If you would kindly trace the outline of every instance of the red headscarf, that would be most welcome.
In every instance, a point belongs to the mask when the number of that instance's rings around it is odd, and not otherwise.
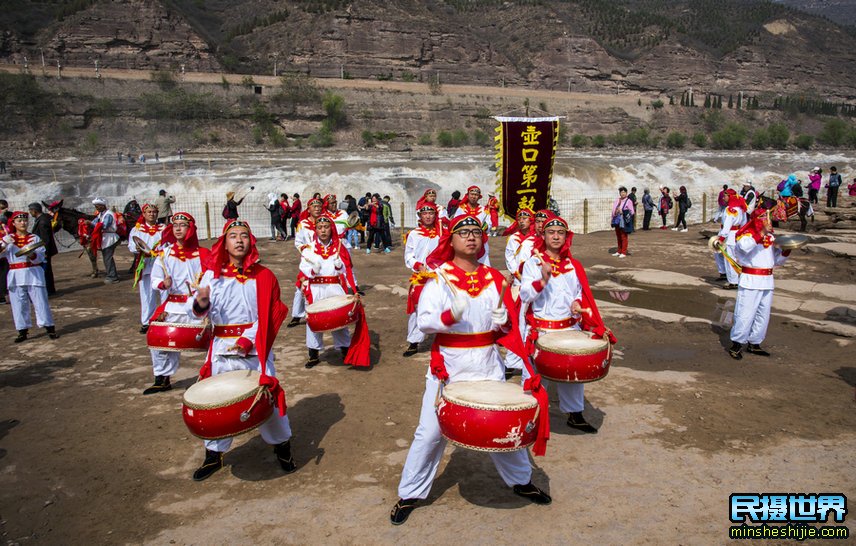
[[[770,207],[767,202],[763,201],[751,214],[747,222],[741,227],[737,231],[735,235],[736,239],[746,234],[751,235],[756,243],[763,244],[766,246],[772,245],[772,238],[767,238],[765,243],[765,238],[763,233],[764,225],[764,217],[769,213]],[[767,232],[772,233],[772,227],[769,227]]]
[[[424,226],[419,216],[421,212],[425,211],[432,210],[439,216],[439,212],[436,203],[421,200],[417,203],[416,207],[418,230],[426,236],[433,237],[443,233],[443,223],[439,217],[435,216],[434,226],[429,227]]]
[[[417,213],[419,208],[423,205],[427,203],[432,203],[436,205],[436,190],[430,188],[426,189],[422,196],[418,200],[416,205]],[[435,201],[431,202],[427,201],[427,194],[432,191],[435,195]]]
[[[431,269],[435,269],[444,263],[454,258],[454,251],[451,244],[451,237],[454,232],[466,226],[481,228],[481,223],[475,215],[466,214],[457,216],[450,221],[449,229],[442,234],[435,250],[430,253],[426,259],[426,265]],[[485,252],[484,246],[487,241],[487,236],[482,230],[482,244],[477,257],[481,258]]]
[[[313,198],[308,201],[306,206],[300,214],[299,221],[303,220],[310,216],[310,212],[309,210],[313,204],[319,204],[322,209],[322,214],[326,209],[326,202],[318,198]]]
[[[14,219],[19,217],[28,218],[29,216],[28,212],[24,211],[15,211],[11,213],[11,214],[7,222],[6,227],[8,233],[13,235],[17,232],[14,225]]]
[[[467,193],[468,193],[474,190],[477,191],[478,191],[479,195],[481,195],[481,191],[479,187],[475,185],[473,185],[467,188]]]
[[[747,205],[745,199],[741,196],[734,190],[729,188],[726,192],[728,197],[727,206],[731,213],[736,213],[738,209],[746,213],[747,209]]]
[[[229,219],[224,225],[221,236],[212,247],[208,258],[203,265],[204,269],[212,271],[215,278],[220,277],[222,272],[231,262],[227,252],[225,242],[227,233],[231,229],[241,227],[246,228],[250,235],[250,249],[243,259],[241,269],[246,269],[251,265],[259,262],[259,256],[256,245],[256,239],[253,234],[248,223],[240,219]]]
[[[189,227],[183,243],[183,248],[191,252],[199,248],[199,244],[196,225],[194,217],[188,213],[184,212],[178,212],[172,215],[172,222],[183,220],[189,222]],[[173,231],[173,226],[171,222],[164,229],[161,238],[161,245],[178,243]]]
[[[501,234],[504,236],[509,236],[519,231],[518,221],[519,221],[521,214],[527,214],[533,222],[534,220],[534,213],[531,209],[527,208],[522,208],[517,211],[516,220]],[[527,236],[531,236],[534,231],[534,227],[531,223],[529,229],[530,230]]]
[[[334,194],[329,194],[325,196],[324,195],[322,206],[323,211],[328,211],[328,206],[331,201],[337,201],[337,196]]]

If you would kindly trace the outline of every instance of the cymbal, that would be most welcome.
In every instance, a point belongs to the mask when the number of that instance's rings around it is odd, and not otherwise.
[[[777,235],[775,238],[774,244],[784,250],[792,250],[800,248],[808,243],[808,237],[801,234],[795,234],[791,235]]]
[[[15,252],[15,257],[20,257],[31,254],[37,249],[45,246],[45,241],[39,241],[26,246],[22,248]]]

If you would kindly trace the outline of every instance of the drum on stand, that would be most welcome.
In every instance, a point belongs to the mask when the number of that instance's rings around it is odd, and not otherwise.
[[[454,444],[471,450],[494,452],[507,452],[527,448],[536,441],[539,409],[536,399],[522,390],[521,385],[499,381],[469,381],[452,383],[443,387],[438,395],[437,414],[441,434]]]
[[[612,355],[608,339],[593,339],[593,333],[575,330],[562,330],[540,334],[537,340],[533,359],[539,374],[546,379],[559,382],[580,383],[596,381],[604,378],[608,373]]]
[[[358,318],[357,306],[361,304],[355,295],[342,295],[323,299],[307,306],[306,310],[308,327],[314,332],[324,332],[337,330],[356,322]]]
[[[212,329],[205,323],[172,323],[152,321],[149,326],[146,336],[147,345],[151,349],[163,351],[182,352],[186,351],[197,352],[203,352],[208,350],[212,337]]]
[[[272,398],[268,393],[267,388],[259,385],[260,373],[252,370],[235,370],[209,377],[192,385],[185,393],[183,399],[182,413],[185,424],[193,435],[206,440],[214,440],[235,436],[252,430],[263,424],[272,415],[274,407]]]

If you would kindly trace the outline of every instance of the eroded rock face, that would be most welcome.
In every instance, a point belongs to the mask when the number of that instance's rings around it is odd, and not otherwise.
[[[183,62],[187,70],[217,70],[220,66],[208,45],[181,16],[166,9],[160,2],[143,0],[124,0],[119,2],[101,2],[68,17],[63,21],[42,30],[36,38],[37,44],[17,44],[16,51],[8,56],[16,60],[29,52],[29,65],[34,66],[42,48],[49,68],[55,67],[57,59],[65,65],[92,66],[97,59],[100,68],[120,68],[143,69],[167,68],[178,69]]]

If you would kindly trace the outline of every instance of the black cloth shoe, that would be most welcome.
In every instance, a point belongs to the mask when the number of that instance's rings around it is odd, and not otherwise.
[[[724,288],[729,290],[733,290],[738,288],[738,286],[737,284],[729,283],[725,285]]]
[[[399,499],[399,500],[390,512],[390,520],[393,525],[401,525],[407,520],[410,514],[417,506],[419,499]]]
[[[414,355],[417,354],[418,350],[418,344],[416,343],[410,343],[406,351],[403,353],[403,357],[409,357]]]
[[[742,344],[737,342],[732,342],[732,346],[727,350],[729,355],[735,360],[739,360],[743,358],[742,351]]]
[[[292,328],[298,326],[300,323],[300,318],[298,317],[293,317],[291,321],[285,326],[288,328]]]
[[[23,330],[18,330],[18,336],[14,339],[14,343],[20,343],[26,340],[28,336],[28,329],[21,329]]]
[[[525,498],[535,504],[544,505],[550,505],[553,499],[546,493],[535,486],[530,482],[525,485],[514,485],[513,490],[514,494]]]
[[[747,352],[755,355],[769,357],[771,353],[761,348],[760,344],[753,344],[749,343],[746,350]]]
[[[581,412],[571,412],[568,417],[567,424],[570,427],[589,434],[597,434],[598,430],[585,420]]]
[[[274,446],[274,452],[278,460],[281,467],[286,474],[290,474],[296,470],[296,466],[293,459],[290,448],[290,440],[289,440]]]
[[[47,326],[46,329],[49,339],[53,340],[58,339],[58,335],[55,331],[55,326]]]
[[[141,327],[139,331],[140,334],[146,334],[149,328],[149,325],[141,325]]]
[[[340,353],[343,358],[344,359],[347,355],[349,351],[349,347],[340,347],[339,349]]]
[[[727,275],[725,273],[721,273],[720,275],[719,273],[719,280],[723,280],[727,279]]]
[[[309,360],[305,363],[305,368],[310,369],[317,365],[320,361],[319,356],[319,350],[315,349],[309,349]]]
[[[148,395],[168,391],[172,389],[169,376],[156,376],[154,384],[148,388],[143,391],[143,395]]]
[[[206,454],[203,463],[193,474],[193,481],[202,481],[208,478],[218,470],[223,467],[223,453],[209,450],[206,449]]]

